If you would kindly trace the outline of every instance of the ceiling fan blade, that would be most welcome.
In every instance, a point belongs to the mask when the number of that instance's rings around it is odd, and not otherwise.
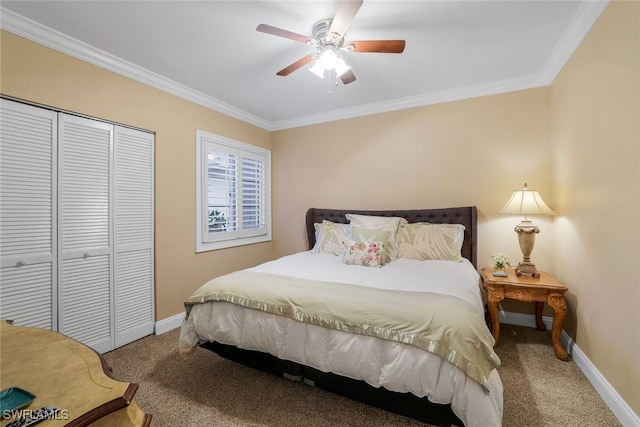
[[[314,54],[309,54],[288,66],[276,73],[279,76],[286,76],[307,64],[315,59],[316,55]]]
[[[346,46],[347,49],[355,52],[389,53],[403,53],[405,46],[405,40],[370,40],[368,41],[350,41]]]
[[[351,83],[356,80],[356,78],[353,72],[350,69],[348,70],[340,76],[341,79],[343,84],[345,85]]]
[[[330,27],[329,32],[332,33],[336,33],[343,37],[358,11],[362,5],[363,0],[342,0],[339,5]]]
[[[310,37],[299,34],[289,31],[275,27],[265,24],[260,24],[256,29],[257,31],[289,39],[300,42],[305,43],[310,40]]]

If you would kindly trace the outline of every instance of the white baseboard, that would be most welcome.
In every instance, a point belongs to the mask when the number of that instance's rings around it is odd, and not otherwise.
[[[561,341],[563,346],[571,356],[578,367],[594,387],[602,399],[609,407],[624,427],[640,427],[640,418],[629,406],[609,383],[564,330],[562,330]],[[499,317],[501,323],[532,327],[535,327],[535,316],[511,312],[499,311]],[[543,321],[548,329],[551,329],[552,322],[553,318],[544,316]]]
[[[516,313],[499,310],[499,315],[500,323],[522,326],[531,327],[536,327],[535,320],[535,316],[526,314]],[[542,319],[547,329],[551,329],[553,319],[544,315]]]
[[[174,316],[155,322],[155,334],[158,335],[165,333],[176,328],[180,327],[185,317],[185,313],[180,313]]]

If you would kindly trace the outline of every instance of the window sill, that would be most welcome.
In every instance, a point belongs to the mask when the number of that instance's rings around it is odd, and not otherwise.
[[[270,233],[266,235],[236,239],[212,242],[201,242],[196,244],[196,253],[218,250],[247,245],[266,242],[270,242],[272,239]]]

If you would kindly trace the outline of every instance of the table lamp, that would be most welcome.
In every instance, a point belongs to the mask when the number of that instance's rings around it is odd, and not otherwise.
[[[525,216],[522,222],[516,226],[514,230],[518,235],[519,245],[523,255],[523,261],[519,263],[516,269],[516,274],[519,276],[526,274],[538,278],[540,275],[537,270],[534,263],[531,262],[530,258],[535,242],[535,236],[540,230],[528,219],[528,215],[556,215],[554,211],[549,208],[542,199],[538,192],[529,189],[526,182],[523,189],[514,192],[509,200],[506,204],[499,212],[503,214],[520,214]]]

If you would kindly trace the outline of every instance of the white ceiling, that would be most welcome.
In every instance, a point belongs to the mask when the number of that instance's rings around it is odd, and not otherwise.
[[[389,54],[344,52],[344,58],[358,79],[349,85],[332,86],[327,79],[321,80],[304,67],[285,77],[276,76],[276,72],[315,50],[309,45],[255,31],[257,25],[262,23],[310,36],[312,24],[321,19],[333,17],[339,0],[313,1],[3,1],[0,25],[9,31],[269,130],[274,130],[392,110],[546,85],[550,84],[605,7],[607,1],[419,1],[365,0],[347,33],[346,40],[405,39],[406,47],[403,54]]]

